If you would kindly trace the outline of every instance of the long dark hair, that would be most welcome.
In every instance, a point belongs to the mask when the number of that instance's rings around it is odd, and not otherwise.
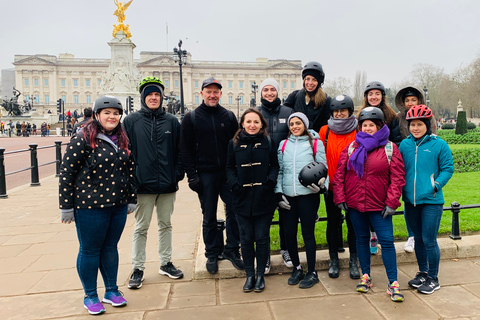
[[[382,93],[382,98],[381,103],[377,106],[376,107],[381,109],[384,115],[385,119],[385,123],[389,125],[397,118],[397,116],[395,112],[390,106],[386,100],[386,96]],[[361,111],[365,108],[370,106],[368,102],[368,98],[365,94],[362,104],[361,108],[358,111],[357,116],[357,120]]]
[[[268,125],[265,119],[262,114],[258,109],[254,108],[248,108],[242,115],[239,122],[239,127],[233,138],[233,142],[237,145],[238,145],[240,138],[239,139],[239,134],[243,131],[245,131],[243,125],[243,124],[245,120],[245,116],[249,113],[256,113],[259,117],[262,124],[262,128],[260,130],[258,134],[259,135],[267,136],[268,135],[267,130]]]
[[[92,149],[95,149],[97,137],[98,133],[104,132],[104,129],[99,122],[95,119],[89,119],[83,128],[84,134],[87,141],[89,142]],[[121,126],[120,122],[114,130],[115,135],[117,136],[118,142],[118,148],[127,150],[127,154],[130,155],[130,151],[128,148],[128,142],[129,144],[128,138],[124,130],[122,124]]]

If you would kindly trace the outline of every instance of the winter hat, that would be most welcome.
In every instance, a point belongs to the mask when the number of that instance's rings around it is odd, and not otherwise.
[[[151,93],[154,92],[159,92],[161,96],[162,94],[163,96],[163,91],[162,93],[160,86],[155,84],[148,84],[144,89],[144,95],[145,97]]]
[[[290,115],[288,119],[288,124],[289,124],[291,119],[295,117],[298,117],[304,124],[306,129],[310,128],[309,127],[309,121],[307,117],[304,113],[300,112],[295,112]]]
[[[319,70],[311,69],[307,69],[302,71],[302,79],[305,79],[306,76],[309,75],[313,76],[319,83],[319,87],[320,86],[323,80],[321,80],[325,77],[322,77],[322,75]]]
[[[260,88],[260,92],[262,92],[263,88],[268,85],[269,85],[273,86],[276,90],[278,94],[279,92],[279,85],[277,81],[275,79],[271,78],[267,78],[261,83]]]
[[[427,129],[426,134],[431,135],[432,133],[431,123],[431,119],[415,119],[421,121],[425,124]],[[408,129],[410,133],[410,124],[412,120],[407,120],[408,124]]]

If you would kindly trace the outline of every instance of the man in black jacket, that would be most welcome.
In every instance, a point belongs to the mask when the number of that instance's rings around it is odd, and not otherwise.
[[[86,107],[83,112],[84,118],[85,119],[80,122],[75,124],[72,131],[73,132],[72,136],[79,132],[82,127],[90,120],[92,119],[93,112],[91,107]]]
[[[201,94],[204,102],[193,111],[185,115],[181,127],[181,141],[180,146],[182,162],[188,177],[189,187],[198,194],[203,214],[203,237],[206,249],[205,254],[207,258],[206,269],[212,274],[218,272],[218,258],[225,258],[231,261],[237,269],[244,270],[244,265],[239,252],[239,234],[238,227],[232,207],[232,194],[226,182],[226,174],[225,170],[228,144],[233,137],[238,128],[238,123],[233,113],[219,105],[222,85],[212,77],[203,81]],[[226,205],[226,244],[222,255],[221,249],[222,245],[217,238],[217,211],[218,195]]]
[[[184,274],[171,263],[172,245],[172,235],[171,216],[173,212],[176,192],[178,188],[178,182],[184,178],[184,171],[181,165],[179,153],[180,124],[176,117],[165,112],[162,106],[164,87],[162,82],[157,77],[147,77],[142,80],[139,87],[141,104],[141,109],[128,115],[123,122],[130,143],[130,147],[136,164],[136,186],[138,206],[135,215],[136,223],[133,235],[132,262],[133,272],[130,279],[128,287],[132,289],[139,289],[142,285],[146,256],[145,252],[147,236],[154,208],[156,209],[159,237],[158,244],[159,248],[160,266],[159,273],[174,279],[182,278]]]

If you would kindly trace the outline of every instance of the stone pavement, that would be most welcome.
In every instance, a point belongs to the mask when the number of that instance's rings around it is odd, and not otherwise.
[[[144,285],[140,290],[129,290],[126,286],[130,272],[131,240],[135,216],[130,215],[119,246],[120,262],[118,283],[129,304],[123,308],[114,308],[107,304],[107,312],[99,317],[107,319],[323,319],[480,319],[480,236],[466,236],[461,240],[440,239],[442,254],[439,277],[442,288],[431,295],[423,295],[407,288],[407,281],[415,276],[417,269],[413,254],[404,254],[403,243],[397,243],[399,281],[406,299],[404,303],[393,303],[386,294],[387,281],[380,255],[373,257],[372,275],[374,286],[368,294],[356,293],[355,288],[358,281],[348,278],[348,270],[343,269],[339,279],[329,279],[326,269],[328,264],[326,251],[318,251],[317,261],[320,283],[312,288],[304,290],[286,284],[290,271],[284,267],[279,256],[272,256],[272,274],[266,277],[266,290],[262,293],[243,293],[244,273],[233,268],[229,261],[220,261],[218,274],[213,276],[206,273],[203,242],[201,236],[201,213],[196,195],[182,182],[178,194],[173,220],[173,262],[186,273],[184,279],[174,280],[158,274],[159,265],[156,244],[156,227],[151,227],[147,247],[147,260]],[[1,212],[0,233],[0,319],[93,319],[83,307],[83,292],[75,268],[78,245],[74,224],[64,225],[59,222],[57,179],[52,176],[42,180],[39,187],[22,186],[8,191],[9,198],[0,200]],[[343,266],[347,266],[348,252],[341,255]],[[99,275],[99,296],[103,296],[102,280]]]

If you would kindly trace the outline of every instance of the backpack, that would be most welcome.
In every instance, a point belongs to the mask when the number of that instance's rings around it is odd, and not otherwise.
[[[393,152],[393,148],[392,144],[394,144],[390,141],[386,144],[384,149],[387,157],[388,163],[390,165],[391,160]],[[350,157],[353,152],[355,148],[353,146],[354,141],[353,141],[349,144],[348,149],[348,157]]]

